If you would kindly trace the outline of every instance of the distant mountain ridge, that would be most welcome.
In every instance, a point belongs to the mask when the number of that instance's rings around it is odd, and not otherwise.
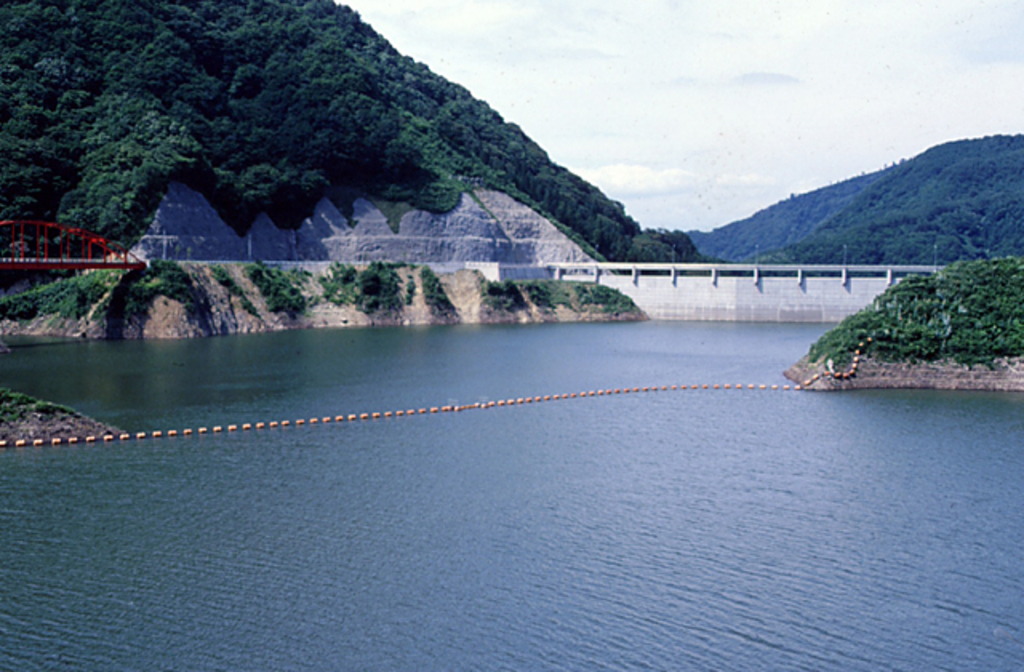
[[[691,234],[701,253],[733,260],[752,258],[754,246],[760,245],[760,260],[767,263],[842,263],[871,264],[945,264],[957,261],[1024,255],[1024,135],[1001,135],[943,143],[888,169],[783,201],[750,218],[704,234]]]
[[[709,232],[691,231],[686,232],[702,254],[730,261],[743,261],[754,258],[757,251],[764,253],[782,248],[801,241],[813,232],[815,228],[848,205],[858,194],[881,177],[884,171],[879,171],[847,180],[803,194],[793,196],[760,211],[748,218],[731,223]]]

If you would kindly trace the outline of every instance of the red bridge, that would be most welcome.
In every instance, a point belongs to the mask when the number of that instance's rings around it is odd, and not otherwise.
[[[139,270],[146,268],[145,262],[138,260],[124,248],[92,232],[55,223],[39,221],[8,220],[0,222],[0,270],[114,269]]]

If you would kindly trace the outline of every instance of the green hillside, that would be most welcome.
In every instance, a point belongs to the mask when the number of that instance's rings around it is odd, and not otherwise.
[[[1024,254],[1024,135],[958,141],[937,146],[891,169],[855,197],[847,206],[814,229],[806,238],[774,254],[761,256],[770,261],[812,263],[841,263],[845,245],[850,264],[943,264],[963,260],[991,258]]]
[[[689,235],[700,252],[705,255],[730,261],[742,261],[754,258],[757,250],[764,252],[779,249],[798,242],[806,237],[818,226],[845,207],[862,191],[881,177],[884,170],[854,178],[800,195],[796,195],[760,211],[748,218],[734,222],[709,232],[689,231]]]
[[[816,362],[832,358],[836,364],[845,366],[860,343],[871,338],[870,356],[885,361],[932,361],[948,359],[964,364],[988,364],[996,357],[1024,357],[1024,258],[1005,258],[955,263],[932,276],[908,277],[876,298],[871,306],[849,317],[824,335],[810,348],[809,359]]]
[[[0,185],[0,218],[46,218],[94,230],[127,244],[144,232],[170,180],[178,180],[207,196],[225,220],[241,233],[263,209],[282,227],[296,227],[322,196],[357,191],[437,212],[454,208],[462,191],[478,184],[504,191],[549,216],[578,240],[609,259],[626,259],[640,230],[621,205],[552,161],[534,141],[468,92],[397,52],[352,10],[328,0],[34,0],[0,5]],[[672,243],[647,236],[634,254],[671,256]]]

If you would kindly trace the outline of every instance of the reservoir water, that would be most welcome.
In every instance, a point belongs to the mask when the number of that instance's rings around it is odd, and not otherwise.
[[[731,389],[618,395],[454,413],[104,445],[0,451],[0,670],[1021,670],[1024,664],[1024,395],[887,391],[835,394]],[[416,408],[617,387],[702,383],[785,384],[780,372],[804,353],[824,326],[687,323],[644,323],[308,331],[175,342],[15,342],[12,354],[0,357],[0,384],[67,405],[131,432]]]

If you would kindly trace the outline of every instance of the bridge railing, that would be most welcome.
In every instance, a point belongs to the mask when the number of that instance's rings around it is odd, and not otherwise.
[[[0,270],[43,270],[100,268],[138,270],[145,268],[145,263],[131,255],[128,250],[90,231],[51,222],[28,220],[0,220]]]
[[[671,263],[592,262],[588,263],[554,263],[546,265],[553,277],[558,279],[592,281],[599,282],[602,275],[631,276],[635,282],[641,276],[668,276],[672,277],[703,276],[709,277],[711,282],[716,282],[719,277],[750,277],[755,284],[764,277],[793,277],[798,283],[810,277],[835,277],[845,284],[850,277],[885,277],[889,284],[909,275],[925,275],[937,272],[942,266],[920,265],[788,264]]]

